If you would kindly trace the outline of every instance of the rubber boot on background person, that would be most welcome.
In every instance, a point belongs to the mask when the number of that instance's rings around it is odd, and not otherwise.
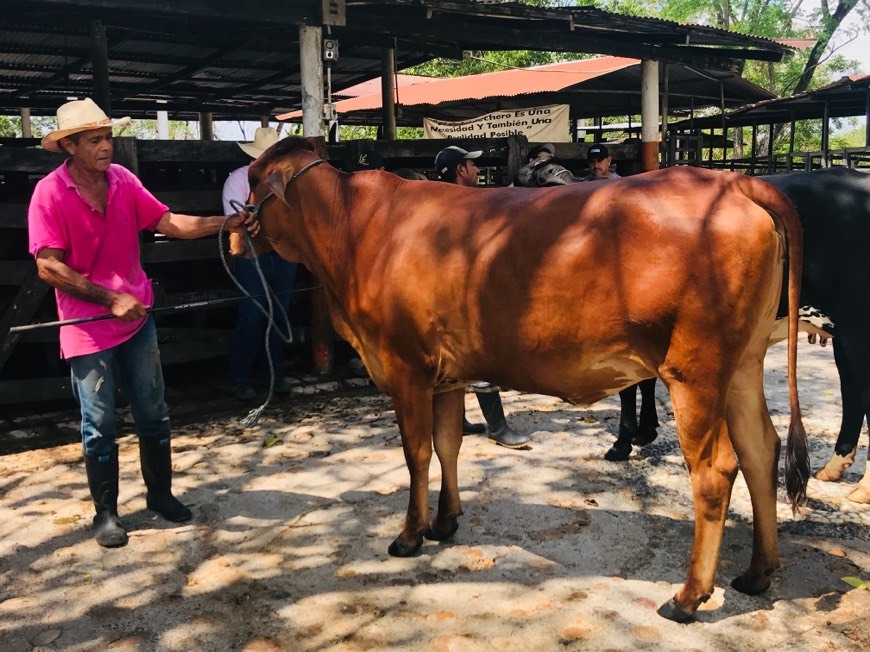
[[[179,523],[189,521],[192,517],[191,510],[184,505],[173,496],[171,492],[172,471],[171,462],[171,450],[169,438],[164,439],[139,437],[140,462],[142,473],[147,489],[146,504],[149,509],[156,512],[169,521]]]
[[[94,504],[96,512],[93,521],[95,530],[94,537],[99,545],[110,548],[121,547],[127,544],[128,540],[127,532],[119,518],[117,508],[119,473],[118,451],[116,447],[109,456],[97,456],[85,455],[85,464],[89,488]]]
[[[502,446],[513,449],[525,447],[531,440],[530,436],[520,434],[515,431],[507,424],[499,392],[495,391],[482,391],[475,389],[479,404],[487,425],[487,435],[490,440]]]
[[[463,418],[462,431],[463,435],[482,435],[486,433],[486,426],[483,424],[472,423],[468,421],[464,411],[463,414]]]

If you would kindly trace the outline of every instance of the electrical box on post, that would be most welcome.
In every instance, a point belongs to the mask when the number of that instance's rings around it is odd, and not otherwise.
[[[323,40],[323,60],[331,62],[337,61],[339,57],[339,43],[337,39],[331,38],[327,38]]]

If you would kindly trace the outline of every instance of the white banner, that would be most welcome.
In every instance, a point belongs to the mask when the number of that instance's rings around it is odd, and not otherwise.
[[[549,105],[540,107],[495,112],[476,118],[463,121],[446,121],[424,118],[424,134],[426,139],[449,138],[491,138],[522,134],[531,142],[570,142],[569,105]]]

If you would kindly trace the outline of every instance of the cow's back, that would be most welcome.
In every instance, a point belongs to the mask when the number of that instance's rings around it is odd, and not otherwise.
[[[815,171],[764,177],[760,177],[786,194],[796,206],[804,232],[804,246],[802,303],[816,308],[836,321],[844,316],[848,319],[857,311],[870,317],[870,307],[860,299],[870,284],[870,259],[866,256],[870,248],[870,174],[847,168],[829,168]],[[781,303],[780,314],[785,314],[785,307]]]
[[[434,376],[447,380],[487,378],[518,389],[557,394],[578,402],[590,402],[655,373],[666,357],[675,334],[688,340],[718,323],[732,323],[732,329],[718,329],[719,347],[740,349],[748,328],[769,305],[751,306],[746,297],[768,292],[779,249],[774,224],[766,212],[734,188],[732,176],[694,169],[672,169],[600,184],[581,184],[547,189],[467,189],[435,183],[398,187],[392,211],[372,215],[363,238],[371,259],[360,266],[371,279],[360,284],[371,292],[359,309],[382,329],[385,305],[393,340],[407,345],[405,356],[426,350]],[[566,393],[566,377],[576,380]],[[669,184],[670,193],[661,193],[662,183]],[[711,307],[710,295],[721,296]],[[414,199],[402,200],[404,190]]]

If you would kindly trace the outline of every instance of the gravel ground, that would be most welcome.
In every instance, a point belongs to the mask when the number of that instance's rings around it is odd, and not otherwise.
[[[870,583],[870,506],[846,502],[847,487],[861,479],[868,451],[863,434],[857,462],[840,484],[810,481],[808,510],[796,521],[780,492],[781,568],[765,595],[750,597],[732,591],[728,582],[748,564],[752,540],[749,498],[741,477],[735,485],[714,595],[691,625],[679,625],[659,618],[654,610],[682,584],[692,537],[692,500],[666,393],[659,385],[660,438],[622,464],[603,461],[619,420],[615,396],[590,407],[573,407],[549,397],[506,392],[503,398],[513,427],[534,434],[530,450],[510,451],[479,437],[466,437],[459,461],[464,514],[458,534],[446,544],[426,542],[420,554],[410,559],[389,558],[385,549],[400,530],[407,501],[408,477],[390,402],[371,388],[315,394],[310,384],[268,410],[254,429],[241,426],[244,411],[216,396],[175,410],[175,492],[194,509],[194,522],[176,527],[146,511],[134,435],[122,437],[120,511],[132,534],[125,549],[103,550],[90,538],[91,507],[78,443],[0,455],[0,651],[40,650],[422,650],[434,652],[476,650],[787,650],[838,651],[870,649],[870,591],[854,589],[841,578],[856,577]],[[801,395],[814,469],[821,467],[832,450],[840,419],[838,383],[831,350],[800,344]],[[788,419],[784,345],[769,352],[766,387],[777,430],[784,434]],[[31,434],[20,420],[0,438],[27,441]],[[75,417],[55,414],[57,432],[75,431]],[[441,472],[433,461],[431,495],[435,505]],[[467,396],[469,419],[481,419],[473,396]]]

